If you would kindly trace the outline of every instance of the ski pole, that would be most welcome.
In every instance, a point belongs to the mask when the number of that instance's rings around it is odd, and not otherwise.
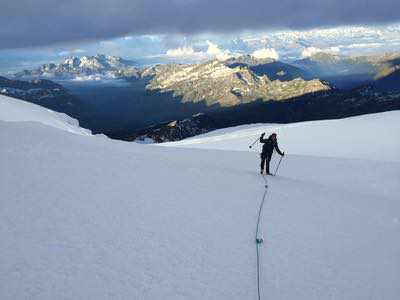
[[[249,146],[250,150],[254,145],[255,144],[259,141],[259,138],[258,138]]]
[[[278,164],[275,171],[274,176],[276,175],[282,160],[283,156],[281,156]]]

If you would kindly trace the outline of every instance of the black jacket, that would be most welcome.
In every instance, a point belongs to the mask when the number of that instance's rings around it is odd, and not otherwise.
[[[276,139],[273,139],[272,136],[270,136],[266,139],[264,139],[264,136],[261,136],[260,139],[260,143],[264,143],[262,150],[262,154],[265,154],[272,155],[274,149],[276,150],[278,154],[283,155],[278,146]]]

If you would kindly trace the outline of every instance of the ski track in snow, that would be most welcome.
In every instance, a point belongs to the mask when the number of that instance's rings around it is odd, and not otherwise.
[[[274,125],[257,125],[236,134],[234,129],[224,130],[229,137],[219,136],[217,140],[190,144],[190,140],[183,141],[181,146],[226,149],[220,150],[152,146],[114,141],[102,137],[81,135],[80,127],[70,130],[52,119],[53,114],[41,109],[39,113],[18,101],[6,99],[19,119],[10,123],[5,110],[0,116],[0,194],[0,299],[257,299],[255,246],[254,233],[258,210],[264,187],[264,179],[258,174],[259,156],[247,148],[256,134]],[[261,247],[261,299],[361,299],[391,300],[400,298],[400,205],[398,197],[400,190],[400,163],[395,154],[399,142],[385,139],[393,134],[391,125],[396,129],[399,111],[334,121],[329,126],[317,122],[304,124],[306,133],[312,131],[319,137],[296,149],[297,134],[302,131],[302,124],[285,125],[279,135],[281,149],[292,153],[284,157],[277,177],[268,177],[269,189],[260,226],[265,241]],[[370,123],[379,128],[386,127],[379,146],[374,145],[375,139],[364,133]],[[318,134],[321,127],[333,130],[348,127],[347,138]],[[359,152],[358,160],[333,147],[339,140],[340,144]],[[382,148],[388,148],[371,160],[364,159]],[[330,150],[330,155],[323,151],[321,157],[314,156],[315,149]],[[362,148],[368,140],[371,148]],[[275,156],[272,165],[278,162]]]

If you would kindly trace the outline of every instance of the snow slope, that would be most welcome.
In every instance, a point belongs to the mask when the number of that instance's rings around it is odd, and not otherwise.
[[[44,111],[19,117],[21,122],[8,122],[2,113],[0,124],[0,197],[0,299],[257,299],[255,246],[254,239],[257,214],[264,188],[264,179],[258,173],[258,157],[254,152],[150,146],[114,141],[94,136],[89,137],[48,126],[53,121],[40,119]],[[261,299],[398,299],[400,295],[400,204],[398,199],[400,171],[400,162],[293,155],[288,155],[284,160],[278,177],[268,178],[270,188],[265,205],[262,226],[264,241],[261,254]],[[227,139],[224,144],[238,150],[239,140]],[[20,102],[9,99],[9,110],[17,110]],[[314,140],[309,149],[319,147],[325,140]],[[35,118],[42,122],[25,122]]]
[[[400,111],[390,111],[382,113],[372,114],[342,119],[304,122],[287,124],[259,124],[234,127],[218,130],[178,142],[163,144],[167,146],[229,150],[249,151],[248,145],[260,136],[263,131],[268,135],[273,132],[277,132],[280,147],[291,154],[334,157],[396,161],[400,161]],[[252,150],[261,150],[258,143]]]
[[[22,100],[16,100],[8,96],[0,95],[0,120],[11,122],[37,122],[73,133],[84,135],[91,135],[90,130],[80,128],[77,120],[72,118],[65,114],[56,112]]]

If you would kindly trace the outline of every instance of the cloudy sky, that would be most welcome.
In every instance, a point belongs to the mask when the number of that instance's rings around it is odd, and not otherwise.
[[[383,51],[385,43],[388,51],[398,49],[400,26],[400,1],[396,0],[278,0],[144,0],[19,0],[11,1],[1,0],[0,17],[0,70],[14,67],[21,68],[26,65],[52,60],[56,61],[65,56],[74,55],[89,55],[97,53],[111,54],[140,59],[144,62],[155,62],[161,59],[198,60],[214,57],[222,58],[239,53],[252,53],[257,56],[279,57],[286,59],[292,56],[303,56],[318,51],[325,51],[336,53]]]

